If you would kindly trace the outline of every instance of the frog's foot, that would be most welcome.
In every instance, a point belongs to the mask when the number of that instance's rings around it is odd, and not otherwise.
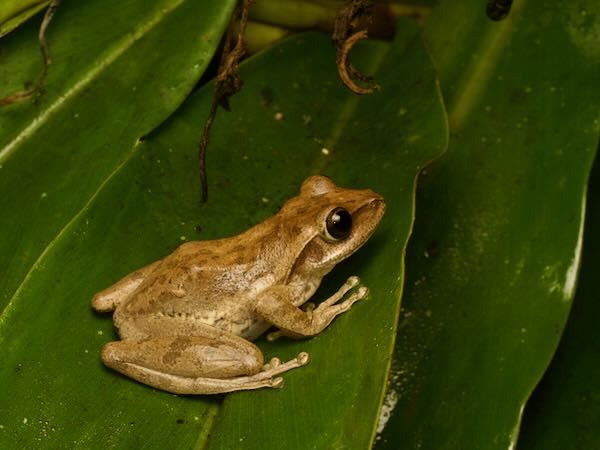
[[[294,358],[284,363],[281,362],[279,358],[272,358],[271,361],[263,366],[263,370],[254,376],[256,379],[264,377],[270,378],[290,370],[296,368],[306,365],[310,361],[309,354],[305,352],[301,352]],[[281,385],[272,387],[282,387],[283,379],[281,379]]]
[[[267,321],[280,329],[267,335],[268,340],[273,340],[281,336],[287,336],[297,339],[313,336],[323,331],[334,319],[338,315],[350,309],[354,303],[366,297],[368,289],[362,285],[339,303],[349,291],[356,287],[359,282],[358,277],[350,277],[336,293],[324,301],[313,310],[303,311],[289,301],[289,297],[275,291],[264,294],[255,305],[257,313]]]
[[[350,276],[347,280],[340,288],[337,292],[327,299],[320,304],[317,309],[322,308],[327,308],[335,304],[343,298],[346,294],[360,283],[359,277],[355,276]],[[357,301],[363,298],[367,295],[368,291],[367,287],[361,287],[345,301],[344,300],[343,304],[347,304],[348,307]],[[352,300],[349,304],[349,302],[352,298]]]
[[[338,305],[333,306],[340,306],[342,311],[347,311],[352,305],[358,301],[363,299],[367,296],[369,291],[366,286],[360,286],[358,290],[348,297],[348,298]]]
[[[321,312],[325,309],[329,309],[345,296],[346,294],[360,283],[359,277],[355,276],[350,276],[347,280],[336,293],[324,301],[317,307],[314,303],[310,302],[306,303],[302,309],[310,315]],[[336,306],[331,312],[338,311],[335,315],[348,310],[355,302],[364,298],[368,293],[368,289],[365,287],[361,287],[346,300],[342,303]],[[266,337],[267,341],[273,341],[283,336],[288,336],[289,334],[282,330],[278,330],[273,332],[268,333]]]
[[[353,304],[362,299],[365,298],[368,293],[368,288],[362,285],[357,291],[350,295],[347,299],[340,303],[334,304],[328,304],[329,299],[321,304],[313,313],[316,316],[328,317],[325,322],[329,323],[334,317],[349,310]]]

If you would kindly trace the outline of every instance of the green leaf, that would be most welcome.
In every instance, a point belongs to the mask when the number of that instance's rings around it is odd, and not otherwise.
[[[367,448],[373,438],[390,357],[403,283],[403,254],[412,223],[415,174],[445,148],[447,131],[444,111],[437,93],[435,73],[412,24],[402,21],[402,31],[391,46],[373,43],[357,57],[357,67],[374,74],[381,91],[373,95],[358,98],[347,93],[340,87],[329,91],[329,84],[338,83],[333,65],[334,53],[325,42],[307,45],[285,62],[279,77],[299,83],[299,89],[292,87],[275,93],[286,116],[291,107],[298,122],[304,113],[312,116],[314,126],[312,136],[324,139],[324,147],[333,150],[332,156],[318,156],[319,145],[307,143],[301,131],[292,150],[288,142],[291,131],[280,136],[284,141],[271,144],[276,150],[288,146],[287,152],[304,152],[306,161],[297,165],[305,168],[299,173],[292,168],[297,164],[282,166],[277,172],[294,173],[296,186],[307,174],[323,171],[340,182],[371,187],[386,197],[387,211],[378,232],[362,252],[336,270],[331,281],[326,282],[326,290],[331,292],[339,287],[348,276],[357,274],[370,289],[371,299],[335,322],[326,332],[308,341],[261,343],[267,354],[291,358],[301,351],[309,351],[312,363],[289,376],[290,382],[281,392],[266,391],[227,396],[207,448],[280,448],[283,441],[287,448],[302,449]],[[304,82],[296,75],[306,71],[314,77],[313,82]],[[314,48],[319,48],[319,62],[311,60],[310,69],[302,69],[308,58],[317,58]],[[317,298],[325,298],[324,294],[317,293]]]
[[[4,36],[25,22],[34,15],[46,7],[51,2],[48,0],[3,0],[0,4],[0,37]]]
[[[0,441],[9,446],[65,446],[73,448],[203,447],[210,433],[209,447],[281,448],[344,447],[355,441],[366,447],[371,439],[391,352],[402,285],[404,247],[412,224],[415,174],[446,147],[447,127],[433,68],[419,40],[414,38],[415,28],[409,25],[393,45],[371,42],[353,49],[353,62],[362,69],[375,74],[382,90],[370,97],[357,98],[341,86],[335,66],[335,53],[327,37],[316,34],[299,35],[242,65],[244,88],[231,101],[232,113],[220,112],[213,129],[208,157],[209,203],[199,207],[195,146],[214,91],[210,84],[187,102],[174,117],[125,155],[122,164],[105,179],[102,186],[50,243],[0,319],[0,355],[5,369],[0,374]],[[386,196],[388,210],[379,229],[369,243],[327,279],[323,292],[335,290],[349,274],[358,274],[371,289],[370,298],[356,305],[319,336],[303,342],[280,341],[264,347],[267,357],[291,358],[303,349],[311,352],[312,363],[285,375],[284,389],[228,394],[221,408],[222,397],[179,397],[141,385],[101,366],[99,351],[103,344],[116,338],[109,316],[92,314],[89,303],[93,294],[138,267],[163,256],[187,240],[231,236],[272,215],[285,200],[296,193],[304,177],[314,173],[326,173],[342,186],[369,187]]]
[[[56,14],[46,36],[53,61],[42,94],[33,101],[28,100],[0,109],[0,203],[0,209],[7,220],[0,223],[0,233],[12,239],[0,239],[0,310],[6,306],[35,263],[47,247],[90,199],[110,174],[117,170],[137,139],[161,123],[183,100],[201,76],[217,46],[235,1],[200,4],[194,1],[166,0],[151,3],[141,0],[127,2],[90,0],[85,2],[63,2]],[[37,24],[30,23],[0,41],[2,64],[0,68],[0,97],[23,88],[23,80],[36,80],[42,65],[37,39]]]
[[[426,172],[417,199],[418,216],[407,256],[407,284],[386,406],[394,410],[377,448],[464,449],[507,449],[515,446],[524,404],[546,368],[556,348],[571,305],[580,258],[586,183],[598,140],[600,49],[594,17],[598,17],[598,3],[559,1],[550,6],[540,1],[515,2],[508,20],[496,23],[486,19],[483,1],[440,2],[425,31],[441,79],[451,127],[449,152]]]
[[[600,210],[597,206],[600,201],[600,160],[596,159],[590,182],[584,238],[584,246],[582,260],[582,269],[572,309],[566,327],[556,354],[548,370],[526,406],[518,447],[523,450],[536,449],[550,450],[571,448],[582,449],[600,448],[600,436],[597,428],[600,415],[600,391],[597,383],[600,378],[600,349],[598,345],[598,331],[597,322],[600,315],[600,303],[598,299],[598,270],[600,263]]]

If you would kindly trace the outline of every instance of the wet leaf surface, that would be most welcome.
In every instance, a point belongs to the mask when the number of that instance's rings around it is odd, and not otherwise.
[[[233,1],[222,2],[214,6],[181,0],[165,0],[152,3],[137,0],[126,2],[85,1],[63,1],[54,18],[46,36],[53,62],[40,97],[0,108],[0,203],[4,219],[0,221],[0,232],[11,239],[0,239],[0,310],[4,309],[41,254],[127,157],[136,141],[163,121],[186,97],[202,74],[218,44],[228,20]],[[21,90],[39,75],[42,65],[37,39],[39,23],[31,21],[21,29],[0,40],[0,97]]]
[[[34,15],[46,7],[50,3],[49,0],[4,0],[0,5],[0,37],[1,37],[18,27]]]
[[[558,2],[550,6],[541,2],[516,2],[507,20],[493,23],[485,17],[482,1],[449,2],[441,2],[427,25],[425,35],[438,69],[450,121],[451,137],[448,153],[430,168],[419,186],[415,229],[407,255],[407,284],[391,375],[391,384],[384,403],[393,412],[375,448],[466,449],[506,449],[515,446],[524,404],[545,370],[558,344],[573,299],[580,258],[587,179],[597,145],[599,128],[597,79],[600,45],[592,18],[598,16],[598,8],[590,3]]]
[[[315,34],[300,35],[243,64],[244,89],[231,100],[232,113],[220,112],[212,133],[208,161],[210,191],[209,203],[200,207],[195,148],[213,92],[210,85],[198,92],[164,125],[121,155],[120,165],[109,172],[93,165],[84,171],[76,164],[61,172],[67,179],[104,178],[98,190],[69,217],[16,292],[0,320],[0,348],[4,369],[0,374],[0,441],[11,446],[66,446],[71,448],[202,447],[208,442],[209,448],[280,448],[282,441],[295,448],[367,445],[372,437],[389,360],[402,287],[404,249],[412,225],[415,176],[422,167],[444,150],[447,140],[446,120],[432,64],[410,25],[392,45],[373,42],[355,49],[356,64],[375,72],[382,91],[370,97],[356,98],[340,85],[335,68],[334,51],[327,37]],[[329,276],[318,299],[337,289],[348,275],[357,273],[371,290],[370,297],[340,318],[323,334],[303,342],[260,343],[267,355],[289,358],[304,349],[313,356],[310,365],[286,374],[284,389],[234,394],[224,397],[179,397],[143,386],[104,368],[98,354],[103,344],[116,338],[109,316],[93,314],[90,307],[91,296],[127,273],[174,250],[182,241],[231,236],[272,215],[285,200],[296,193],[304,177],[316,173],[328,174],[341,186],[370,187],[386,197],[387,214],[372,241]],[[2,170],[17,174],[23,167],[6,165]],[[50,209],[64,211],[71,201],[63,189],[66,207]],[[33,176],[31,191],[42,190]]]
[[[597,205],[600,201],[600,162],[597,158],[591,176],[586,214],[581,274],[569,319],[556,354],[541,383],[536,388],[526,407],[519,442],[517,448],[524,450],[531,449],[542,449],[546,450],[570,448],[591,449],[600,447],[600,438],[597,427],[600,416],[600,390],[597,383],[600,378],[600,349],[598,343],[597,319],[600,315],[600,303],[598,294],[597,279],[600,266],[600,210]]]

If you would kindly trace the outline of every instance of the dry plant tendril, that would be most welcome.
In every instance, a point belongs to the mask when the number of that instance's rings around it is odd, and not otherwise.
[[[340,9],[336,18],[332,38],[337,48],[336,62],[340,77],[345,85],[353,92],[360,95],[369,94],[380,88],[373,81],[372,77],[366,75],[355,68],[348,60],[349,53],[357,41],[367,38],[367,30],[356,31],[358,20],[364,17],[370,19],[373,2],[370,0],[350,0]],[[369,84],[366,88],[356,84],[355,79]]]
[[[52,0],[47,8],[41,25],[39,30],[38,37],[43,60],[43,69],[36,81],[31,88],[23,91],[19,91],[0,99],[0,106],[10,105],[23,100],[32,96],[41,90],[45,81],[48,71],[49,66],[52,62],[45,36],[47,28],[51,21],[60,3],[60,0]]]
[[[242,4],[237,7],[231,19],[225,39],[215,84],[215,91],[208,116],[203,129],[199,147],[199,171],[201,186],[201,202],[206,202],[208,198],[208,192],[206,162],[206,154],[210,133],[219,105],[229,112],[229,97],[241,89],[243,82],[239,73],[238,65],[246,50],[243,37],[248,19],[248,9],[253,0],[243,0]],[[235,25],[239,20],[239,30],[235,38]]]

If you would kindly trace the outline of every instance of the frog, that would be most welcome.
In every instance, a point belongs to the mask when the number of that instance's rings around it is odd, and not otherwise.
[[[106,366],[128,377],[157,389],[180,395],[223,394],[235,391],[282,387],[284,372],[306,365],[309,361],[308,352],[301,352],[286,363],[275,357],[265,364],[264,355],[254,341],[274,327],[276,331],[267,334],[267,339],[273,340],[283,336],[294,339],[308,338],[319,334],[339,315],[347,311],[357,302],[367,297],[368,290],[356,276],[350,276],[336,292],[317,306],[309,301],[327,274],[340,262],[355,253],[373,234],[384,214],[385,202],[382,196],[369,189],[339,188],[330,178],[314,174],[303,182],[298,195],[286,201],[276,214],[236,236],[218,239],[185,242],[165,257],[129,274],[113,285],[97,293],[92,300],[92,308],[99,313],[112,312],[113,322],[120,339],[105,344],[101,352],[101,359]]]

